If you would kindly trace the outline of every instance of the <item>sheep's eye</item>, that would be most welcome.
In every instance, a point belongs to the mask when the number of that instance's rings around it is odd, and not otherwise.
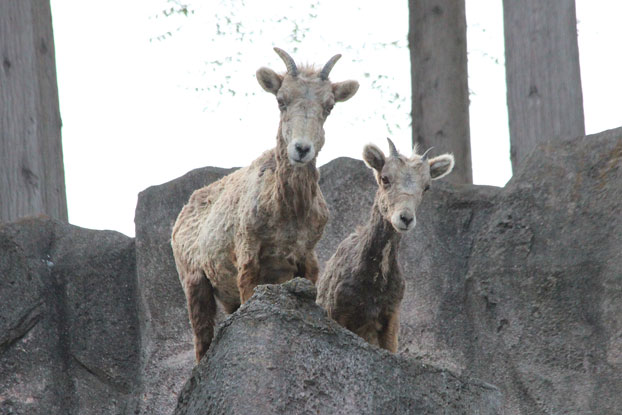
[[[331,112],[334,106],[335,105],[329,105],[324,108],[324,112],[327,117]]]
[[[283,111],[285,110],[286,106],[286,105],[283,99],[281,98],[277,98],[277,102],[280,110]]]
[[[381,179],[381,181],[385,186],[390,184],[390,181],[388,177],[386,176],[382,176]]]
[[[424,189],[424,191],[428,191],[430,189],[430,185],[428,184],[427,184]]]

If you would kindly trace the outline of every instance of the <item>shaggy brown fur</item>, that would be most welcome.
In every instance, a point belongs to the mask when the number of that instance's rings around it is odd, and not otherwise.
[[[221,302],[226,312],[231,313],[249,298],[258,284],[281,283],[297,276],[316,282],[318,266],[314,248],[322,234],[329,213],[318,185],[319,174],[316,168],[316,157],[324,142],[323,125],[335,102],[348,100],[356,91],[359,85],[354,81],[331,83],[326,77],[336,58],[331,59],[322,72],[307,68],[297,68],[287,53],[275,48],[288,67],[288,73],[280,75],[265,67],[257,71],[258,81],[264,89],[276,95],[281,113],[276,148],[266,152],[251,164],[193,193],[179,215],[173,229],[171,241],[179,277],[186,294],[190,319],[194,334],[195,351],[197,362],[206,353],[212,340],[215,314],[215,298]]]
[[[374,202],[370,218],[366,225],[350,235],[339,245],[335,253],[329,260],[318,284],[318,303],[327,310],[328,314],[342,326],[359,335],[368,342],[379,346],[392,352],[396,352],[398,345],[399,319],[399,307],[404,294],[405,284],[398,261],[398,251],[402,233],[414,228],[416,210],[430,181],[442,177],[450,172],[453,167],[453,156],[447,154],[428,160],[414,152],[410,159],[400,155],[389,139],[391,154],[387,159],[379,148],[372,145],[365,146],[364,159],[367,165],[373,169],[379,186]]]

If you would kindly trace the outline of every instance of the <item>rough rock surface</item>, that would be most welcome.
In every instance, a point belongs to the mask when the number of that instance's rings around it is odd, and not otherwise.
[[[499,386],[506,394],[506,414],[547,413],[622,414],[622,128],[597,135],[543,145],[525,160],[521,172],[513,178],[501,194],[487,223],[476,235],[466,278],[466,313],[474,334],[467,348],[460,350],[466,357],[467,371]]]
[[[139,344],[135,278],[134,240],[116,232],[87,230],[42,217],[0,226],[0,414],[61,414],[130,413],[133,402],[133,392],[137,384]]]
[[[225,414],[416,414],[498,414],[501,398],[499,391],[493,386],[474,380],[459,377],[448,371],[429,366],[376,349],[329,319],[321,308],[315,304],[316,289],[311,282],[298,278],[281,285],[265,285],[258,287],[252,299],[225,321],[219,331],[209,352],[196,369],[181,394],[175,415]]]
[[[622,414],[622,271],[622,128],[595,135],[539,146],[505,189],[477,186],[458,187],[435,182],[419,209],[417,228],[402,241],[400,255],[408,285],[401,311],[400,351],[405,357],[497,385],[503,395],[503,411],[508,414],[563,413]],[[44,414],[169,414],[175,408],[177,397],[194,366],[191,337],[183,293],[177,278],[169,242],[171,225],[192,191],[231,171],[207,167],[140,193],[137,207],[135,240],[114,232],[85,230],[40,217],[0,226],[0,414]],[[341,240],[368,216],[376,188],[371,173],[361,161],[341,158],[322,167],[320,184],[332,214],[317,251],[322,266]]]

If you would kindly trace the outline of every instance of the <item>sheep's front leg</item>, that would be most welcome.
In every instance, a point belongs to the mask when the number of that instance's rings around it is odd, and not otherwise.
[[[260,284],[260,271],[259,260],[257,256],[253,255],[254,256],[249,256],[242,262],[238,269],[237,281],[240,297],[241,304],[243,304],[253,295],[255,287]]]
[[[399,318],[399,309],[389,314],[386,325],[382,329],[379,334],[379,346],[394,353],[398,352],[397,351],[398,345],[398,336],[400,327]]]
[[[196,360],[198,363],[208,350],[213,337],[216,311],[216,302],[213,293],[213,288],[210,282],[202,271],[197,270],[190,272],[180,272],[180,277],[186,298],[189,317],[193,332]],[[184,267],[177,267],[181,270]]]

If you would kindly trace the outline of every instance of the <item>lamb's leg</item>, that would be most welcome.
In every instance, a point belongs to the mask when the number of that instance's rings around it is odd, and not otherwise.
[[[394,353],[398,352],[397,351],[398,345],[398,337],[400,325],[399,320],[399,310],[396,310],[388,316],[388,321],[379,334],[379,346]]]
[[[308,279],[315,285],[318,278],[319,271],[319,267],[317,257],[314,251],[311,251],[306,257],[304,278]]]
[[[186,297],[190,321],[194,335],[194,343],[196,360],[199,362],[209,348],[213,337],[214,327],[214,323],[216,312],[216,302],[214,297],[213,288],[210,282],[202,271],[194,271],[185,275],[182,283]]]

